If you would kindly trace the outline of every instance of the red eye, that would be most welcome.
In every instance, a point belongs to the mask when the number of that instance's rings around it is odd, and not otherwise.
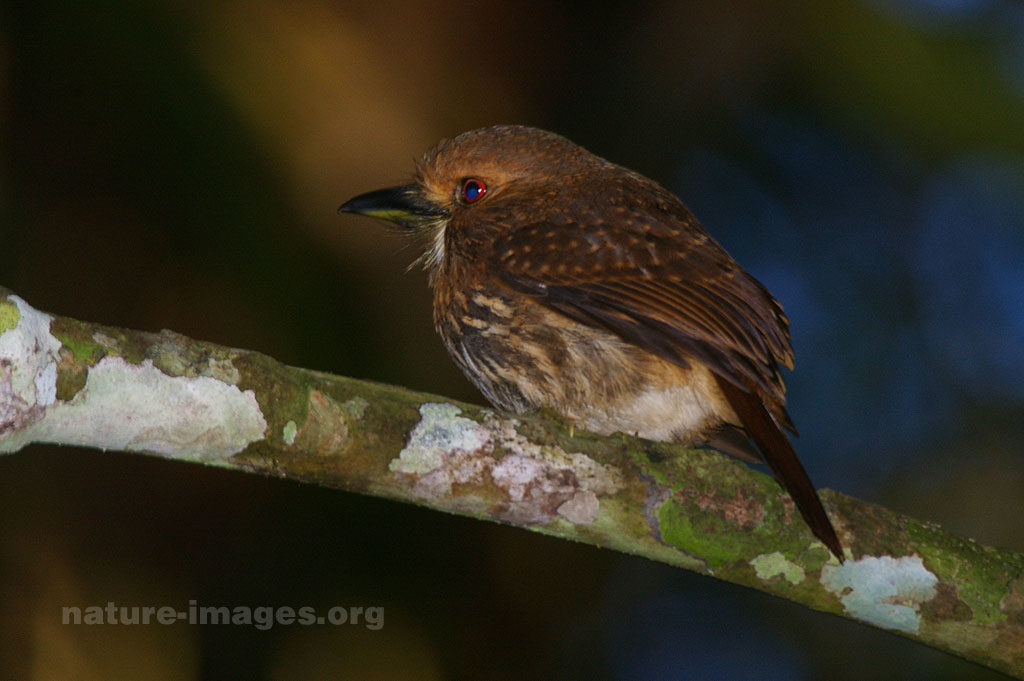
[[[486,184],[482,181],[474,178],[470,178],[463,181],[461,188],[461,197],[467,204],[476,202],[483,197],[487,190]]]

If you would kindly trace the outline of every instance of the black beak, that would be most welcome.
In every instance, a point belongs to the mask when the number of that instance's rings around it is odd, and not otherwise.
[[[338,212],[358,214],[383,219],[403,226],[412,227],[427,221],[448,216],[447,211],[425,199],[416,185],[406,185],[368,192],[351,199],[339,207]]]

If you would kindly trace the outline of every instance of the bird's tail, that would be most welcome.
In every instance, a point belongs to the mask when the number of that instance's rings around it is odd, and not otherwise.
[[[835,530],[824,509],[817,493],[786,434],[767,410],[761,399],[755,394],[743,390],[724,378],[716,375],[716,379],[720,389],[739,418],[748,436],[753,440],[776,479],[790,495],[805,521],[816,537],[822,541],[839,560],[843,562],[843,551]]]

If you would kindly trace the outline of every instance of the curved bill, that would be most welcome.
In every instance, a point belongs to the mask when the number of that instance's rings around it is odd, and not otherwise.
[[[372,191],[355,197],[341,205],[338,210],[339,213],[352,213],[381,219],[405,226],[414,226],[425,221],[447,216],[447,211],[435,205],[424,198],[416,185],[405,185]]]

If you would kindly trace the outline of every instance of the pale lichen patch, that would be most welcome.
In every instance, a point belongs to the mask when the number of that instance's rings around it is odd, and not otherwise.
[[[500,486],[506,489],[512,501],[522,501],[526,494],[527,486],[533,483],[545,474],[544,466],[541,461],[523,455],[511,455],[505,457],[492,468],[492,479]]]
[[[28,404],[46,406],[54,402],[56,391],[56,370],[61,344],[50,332],[49,328],[52,317],[33,308],[18,296],[10,295],[8,301],[16,305],[19,313],[16,325],[0,334],[0,361],[10,368],[9,384],[14,393]]]
[[[578,480],[570,469],[553,467],[547,462],[520,454],[513,454],[505,457],[493,467],[491,473],[494,484],[507,492],[508,501],[499,512],[506,519],[513,522],[541,523],[549,521],[559,508],[573,498],[579,488]],[[596,520],[596,514],[589,521]]]
[[[57,388],[57,368],[61,344],[50,332],[52,317],[34,309],[18,296],[10,295],[3,304],[7,308],[5,326],[14,323],[0,334],[0,437],[6,435],[8,439],[0,440],[0,451],[15,451],[5,446],[12,434],[22,431],[43,416],[45,408],[55,403]]]
[[[805,572],[801,566],[788,560],[782,552],[774,552],[759,555],[750,561],[750,565],[754,568],[758,577],[763,580],[769,580],[779,577],[794,585],[801,583],[805,578]]]
[[[925,567],[920,557],[915,555],[898,558],[866,556],[858,560],[848,560],[841,565],[827,565],[823,568],[820,581],[825,588],[838,596],[847,613],[856,618],[880,627],[916,634],[920,625],[919,609],[921,605],[935,597],[938,578]]]
[[[424,403],[419,409],[422,418],[411,432],[407,446],[402,449],[398,457],[390,462],[389,468],[392,472],[411,474],[426,474],[446,466],[446,459],[457,457],[460,453],[475,452],[491,445],[491,434],[487,429],[468,418],[459,416],[461,408],[447,403]]]
[[[496,445],[509,453],[496,467],[491,477],[498,486],[507,489],[511,503],[506,513],[512,518],[530,517],[536,522],[547,522],[556,514],[576,524],[591,524],[597,520],[600,509],[600,497],[617,492],[624,484],[617,468],[604,465],[579,452],[569,453],[559,447],[538,445],[519,433],[517,418],[501,419],[489,414],[484,420],[497,434]]]
[[[435,497],[449,494],[455,484],[491,484],[506,495],[493,511],[509,521],[525,523],[547,523],[557,515],[573,523],[588,524],[596,521],[600,508],[600,496],[616,491],[623,485],[619,473],[614,467],[604,466],[581,453],[568,453],[558,447],[537,445],[518,433],[516,419],[504,419],[486,411],[482,424],[460,415],[462,410],[452,404],[424,404],[419,408],[423,418],[411,432],[408,444],[390,464],[392,472],[419,476],[414,489],[420,496]]]
[[[282,439],[286,445],[292,445],[295,440],[298,428],[296,422],[293,420],[289,420],[285,425],[282,431]]]
[[[52,404],[56,401],[57,385],[57,364],[54,362],[48,362],[36,376],[34,381],[35,385],[37,402],[41,405],[48,405]]]
[[[484,427],[472,420],[461,416],[461,409],[454,405],[445,403],[424,403],[419,409],[422,418],[412,431],[407,445],[389,465],[391,472],[421,476],[413,487],[416,494],[425,498],[434,498],[450,494],[453,483],[465,483],[479,479],[484,470],[493,465],[494,461],[488,454],[493,448],[491,433]]]
[[[147,360],[138,365],[128,363],[121,357],[107,356],[90,369],[85,385],[71,400],[50,405],[41,419],[0,442],[0,450],[13,451],[30,442],[56,442],[108,449],[159,453],[171,457],[226,463],[225,459],[263,437],[267,425],[253,391],[244,391],[209,377],[170,377]]]
[[[573,497],[559,506],[557,512],[560,516],[575,524],[591,524],[597,520],[600,507],[599,499],[593,491],[587,490],[582,490],[575,493]]]
[[[483,423],[495,433],[497,446],[516,455],[542,463],[546,470],[572,471],[577,488],[591,491],[598,495],[612,494],[623,486],[622,476],[617,468],[601,464],[585,454],[577,452],[569,453],[559,447],[536,444],[518,432],[519,421],[514,418],[501,419],[492,413],[487,413]]]

